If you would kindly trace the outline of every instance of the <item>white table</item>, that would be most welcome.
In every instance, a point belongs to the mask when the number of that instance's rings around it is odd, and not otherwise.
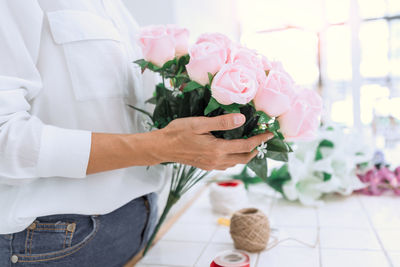
[[[270,219],[273,228],[278,230],[276,234],[278,238],[293,237],[307,243],[313,243],[318,239],[319,245],[315,248],[310,248],[290,240],[268,251],[256,254],[251,254],[251,267],[312,267],[316,266],[331,267],[375,267],[400,266],[400,197],[385,196],[375,197],[356,195],[348,197],[337,196],[326,198],[326,204],[319,208],[305,207],[297,203],[291,203],[279,198],[263,185],[256,185],[249,194],[249,206],[256,207],[265,212]],[[208,192],[204,192],[201,196],[183,215],[163,237],[136,266],[141,267],[154,267],[193,266],[208,267],[211,261],[218,252],[233,249],[233,243],[230,237],[228,227],[217,225],[217,219],[222,216],[212,212],[208,197]]]

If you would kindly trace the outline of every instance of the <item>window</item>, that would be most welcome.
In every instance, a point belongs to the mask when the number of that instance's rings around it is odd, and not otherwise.
[[[325,119],[343,123],[349,126],[371,127],[378,136],[388,124],[400,125],[400,0],[313,0],[295,1],[283,0],[279,1],[269,0],[237,0],[237,14],[241,29],[241,41],[272,59],[280,60],[298,83],[322,91],[326,109]]]

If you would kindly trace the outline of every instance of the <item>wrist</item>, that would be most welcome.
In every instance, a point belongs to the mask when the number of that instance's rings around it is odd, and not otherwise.
[[[165,149],[163,147],[164,141],[165,139],[162,130],[154,130],[154,131],[146,133],[135,134],[131,135],[129,143],[131,144],[131,158],[141,158],[144,164],[142,165],[156,165],[166,161]]]

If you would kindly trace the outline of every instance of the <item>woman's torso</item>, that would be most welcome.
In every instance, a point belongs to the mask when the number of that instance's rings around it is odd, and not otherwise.
[[[134,133],[143,131],[140,115],[128,108],[126,104],[141,105],[145,97],[140,71],[132,62],[142,56],[136,42],[137,26],[120,1],[112,0],[37,0],[43,14],[43,22],[37,67],[42,79],[43,88],[31,102],[31,113],[47,124],[65,128],[89,130],[95,132],[122,133]],[[82,179],[56,177],[32,179],[2,180],[0,186],[0,203],[8,203],[0,206],[0,212],[5,219],[0,224],[0,234],[20,231],[28,226],[36,217],[57,214],[103,214],[111,212],[137,197],[158,190],[162,184],[162,167],[133,167],[124,169],[95,174]]]

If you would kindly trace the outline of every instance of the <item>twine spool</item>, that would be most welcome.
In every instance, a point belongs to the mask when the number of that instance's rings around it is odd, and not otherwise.
[[[210,187],[209,196],[210,201],[213,211],[223,214],[228,215],[241,208],[247,203],[247,193],[241,180],[231,180],[227,181],[212,183]]]
[[[235,212],[231,219],[230,229],[230,233],[233,240],[236,249],[245,250],[249,252],[259,252],[265,249],[268,243],[270,236],[270,230],[271,232],[269,221],[265,214],[259,210],[255,208],[246,208]]]

